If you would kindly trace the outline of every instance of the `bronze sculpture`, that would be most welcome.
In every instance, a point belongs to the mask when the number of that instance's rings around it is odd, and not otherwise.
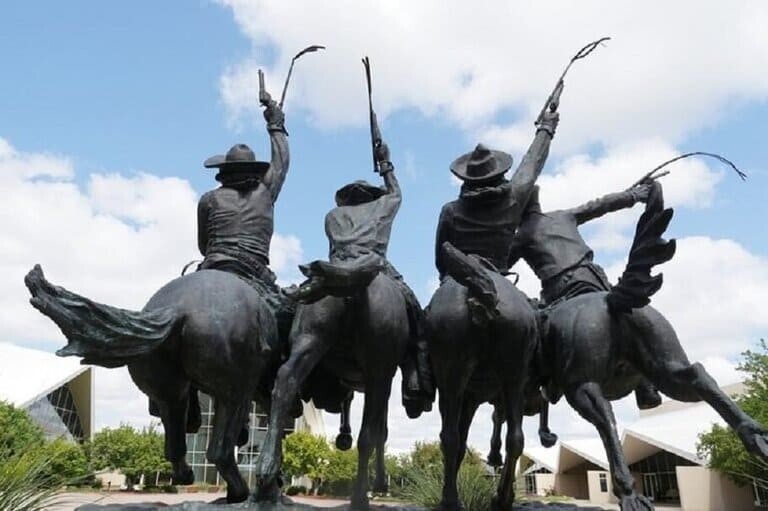
[[[56,322],[70,343],[56,353],[62,356],[81,356],[84,363],[113,367],[127,365],[133,381],[149,397],[165,428],[165,455],[172,465],[175,484],[192,484],[194,476],[186,461],[186,433],[200,427],[199,406],[195,408],[197,388],[214,397],[215,419],[207,454],[227,483],[227,502],[241,502],[249,496],[248,488],[238,469],[234,454],[235,444],[244,443],[243,432],[252,400],[258,400],[268,406],[273,379],[284,350],[279,333],[280,315],[290,308],[267,266],[273,220],[272,213],[288,167],[288,147],[281,109],[262,88],[259,99],[266,107],[265,116],[273,150],[272,163],[256,161],[248,146],[236,145],[225,155],[207,160],[205,166],[220,169],[217,178],[223,186],[203,196],[199,209],[199,247],[205,258],[198,271],[175,279],[155,293],[142,311],[127,311],[103,305],[48,283],[37,266],[24,279],[33,297],[32,305]]]
[[[358,468],[351,503],[353,509],[368,509],[368,459],[375,450],[376,476],[373,487],[377,492],[386,490],[384,451],[387,434],[387,412],[392,379],[397,368],[409,356],[416,356],[413,350],[421,329],[421,309],[412,292],[386,258],[391,228],[401,201],[400,189],[386,144],[381,139],[375,117],[371,109],[375,169],[386,185],[379,187],[358,180],[339,189],[336,194],[336,206],[324,219],[330,243],[329,261],[315,261],[301,268],[308,279],[291,295],[300,302],[290,337],[290,356],[278,371],[274,386],[269,428],[258,462],[261,483],[257,499],[276,500],[279,494],[279,473],[281,462],[281,428],[292,400],[300,395],[318,402],[316,392],[324,392],[323,401],[348,414],[352,390],[364,392],[365,400],[361,429],[358,439]],[[410,415],[417,415],[432,403],[429,389],[406,402]],[[334,399],[328,399],[327,384],[338,390]],[[348,430],[347,419],[342,419],[342,435]],[[409,367],[416,369],[418,365],[414,360]]]

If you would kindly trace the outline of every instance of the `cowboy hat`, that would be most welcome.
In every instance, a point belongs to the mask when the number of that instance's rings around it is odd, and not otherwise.
[[[225,155],[215,155],[205,160],[204,167],[209,168],[217,168],[224,172],[225,169],[230,170],[266,171],[269,167],[271,163],[256,160],[254,152],[245,144],[237,144],[231,147]]]
[[[344,186],[337,191],[335,195],[336,203],[341,206],[346,205],[353,205],[373,201],[386,194],[386,190],[380,187],[371,184],[363,180],[359,180]]]
[[[482,144],[478,144],[474,150],[459,157],[451,164],[450,168],[451,172],[459,178],[465,181],[483,181],[505,173],[512,165],[513,159],[511,155],[502,151],[492,150]]]

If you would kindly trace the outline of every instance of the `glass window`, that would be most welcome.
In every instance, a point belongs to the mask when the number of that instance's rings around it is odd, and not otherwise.
[[[607,473],[600,473],[599,476],[600,492],[605,493],[609,492],[608,491],[607,478]]]

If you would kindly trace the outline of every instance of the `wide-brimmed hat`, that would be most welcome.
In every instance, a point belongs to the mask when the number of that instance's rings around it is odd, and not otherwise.
[[[380,187],[371,184],[363,180],[358,180],[342,187],[336,192],[335,197],[337,204],[344,205],[352,203],[357,204],[375,200],[386,194],[386,190]]]
[[[451,172],[459,178],[465,181],[481,181],[489,179],[502,174],[511,168],[513,160],[512,156],[502,151],[492,150],[482,144],[478,144],[474,150],[459,157],[451,164],[450,168]]]
[[[240,170],[247,171],[266,171],[269,167],[271,163],[256,160],[255,154],[247,144],[236,144],[224,155],[215,155],[205,160],[204,167],[209,168],[216,168],[227,171],[232,170],[236,171]]]

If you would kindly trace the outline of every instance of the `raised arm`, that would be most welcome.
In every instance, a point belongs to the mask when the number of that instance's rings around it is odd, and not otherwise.
[[[275,101],[269,99],[262,101],[267,107],[264,113],[271,142],[271,165],[262,179],[262,183],[270,190],[273,202],[276,201],[283,185],[289,168],[289,150],[287,134],[284,125],[284,114]]]
[[[593,219],[598,218],[608,213],[632,207],[638,202],[646,202],[650,191],[650,185],[646,184],[641,184],[621,192],[609,194],[590,201],[567,211],[576,217],[578,225]]]
[[[382,176],[388,195],[391,195],[399,200],[401,199],[401,190],[397,179],[394,172],[394,167],[390,160],[390,153],[387,144],[382,142],[375,149],[375,154],[377,161],[380,175]]]
[[[514,174],[507,185],[511,191],[511,198],[519,204],[522,212],[530,197],[535,183],[545,164],[549,151],[550,144],[555,132],[559,119],[558,113],[547,111],[542,121],[538,126],[535,138]]]

